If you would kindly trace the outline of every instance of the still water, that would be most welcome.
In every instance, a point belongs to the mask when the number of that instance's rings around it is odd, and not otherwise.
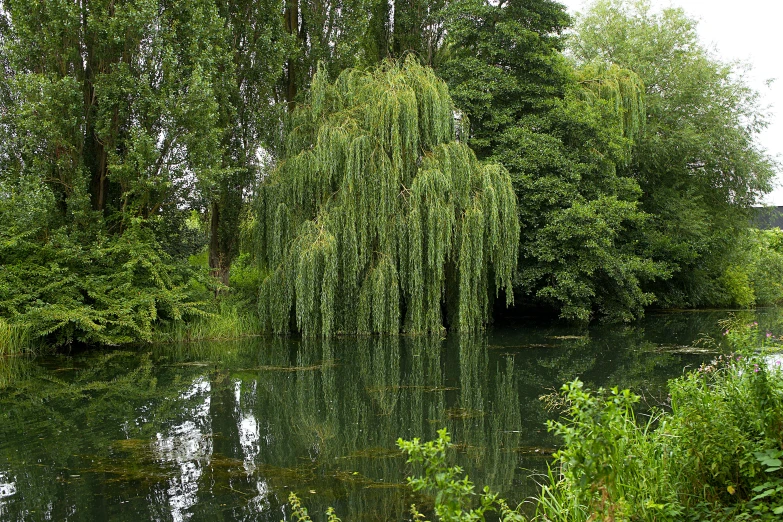
[[[413,501],[427,508],[428,498],[414,496],[404,484],[410,469],[395,447],[397,437],[434,439],[437,430],[447,426],[456,445],[455,459],[479,486],[489,485],[517,504],[535,492],[534,474],[543,472],[557,441],[546,432],[545,421],[555,416],[539,398],[578,376],[591,387],[620,385],[640,393],[647,408],[666,404],[666,381],[714,356],[722,347],[698,341],[706,334],[720,338],[719,322],[727,312],[655,315],[633,326],[568,327],[561,325],[496,329],[481,337],[336,339],[329,342],[274,339],[93,351],[79,354],[0,359],[0,520],[116,520],[120,521],[275,520],[291,519],[283,507],[290,491],[297,492],[315,520],[331,505],[345,521],[404,520]],[[777,311],[746,316],[775,329]]]

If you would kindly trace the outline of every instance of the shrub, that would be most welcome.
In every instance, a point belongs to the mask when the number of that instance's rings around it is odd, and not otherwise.
[[[719,520],[776,519],[783,511],[783,468],[780,464],[783,446],[783,371],[768,366],[763,353],[775,338],[759,334],[756,323],[748,325],[733,325],[726,330],[727,341],[738,353],[724,355],[670,383],[671,411],[659,413],[643,424],[637,422],[632,408],[639,398],[626,390],[600,390],[591,394],[578,380],[564,386],[562,393],[569,408],[563,422],[549,422],[549,428],[563,438],[564,445],[556,455],[555,474],[552,470],[537,501],[537,519],[542,520],[594,520],[598,517],[608,520]]]
[[[150,230],[138,222],[117,236],[105,236],[98,232],[90,232],[88,237],[62,228],[54,231],[46,241],[28,239],[21,235],[0,244],[0,314],[10,326],[29,332],[31,338],[44,340],[56,346],[76,342],[112,345],[152,340],[154,329],[162,324],[206,315],[205,306],[210,294],[207,289],[211,283],[206,273],[176,262],[163,252]]]
[[[581,381],[576,380],[562,387],[562,396],[569,409],[563,422],[549,422],[547,428],[563,438],[564,446],[554,455],[561,475],[556,479],[551,471],[548,484],[544,485],[537,503],[537,518],[541,520],[591,520],[596,517],[607,520],[646,519],[652,520],[673,519],[681,515],[682,509],[671,486],[670,469],[660,464],[669,461],[652,428],[659,417],[651,417],[643,426],[637,423],[633,408],[640,398],[628,390],[600,389],[593,393],[586,389]]]
[[[770,305],[783,302],[783,232],[778,227],[770,230],[751,230],[750,232],[753,242],[753,247],[749,250],[753,253],[749,271],[752,288],[756,298],[756,305]]]
[[[515,510],[510,509],[505,501],[487,487],[478,495],[479,507],[471,508],[476,496],[474,485],[460,467],[447,465],[447,450],[452,447],[451,440],[445,428],[438,431],[437,440],[422,443],[417,437],[410,441],[398,439],[398,447],[409,456],[407,463],[423,466],[424,475],[409,477],[408,482],[414,491],[422,491],[435,495],[434,509],[438,519],[444,522],[484,521],[486,512],[497,512],[502,522],[522,521],[524,517]],[[412,512],[415,520],[420,515],[413,505]]]

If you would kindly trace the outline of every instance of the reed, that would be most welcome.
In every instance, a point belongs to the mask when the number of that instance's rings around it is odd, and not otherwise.
[[[202,341],[235,340],[260,335],[262,329],[258,314],[251,308],[243,307],[238,304],[223,302],[218,305],[216,311],[188,322],[179,321],[158,329],[154,336],[155,342],[171,342],[176,343]]]
[[[31,348],[29,333],[27,329],[16,325],[12,325],[0,317],[0,356],[14,355],[23,353]]]

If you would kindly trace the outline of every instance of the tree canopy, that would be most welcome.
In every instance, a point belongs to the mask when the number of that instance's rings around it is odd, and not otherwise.
[[[2,35],[0,51],[3,66],[0,124],[0,157],[3,218],[0,223],[0,313],[57,342],[79,341],[113,343],[151,338],[152,326],[162,320],[180,320],[189,313],[199,313],[198,297],[186,287],[193,272],[174,266],[168,251],[187,255],[182,224],[187,214],[179,210],[198,198],[193,184],[226,171],[221,161],[220,69],[231,70],[231,57],[224,46],[224,28],[213,1],[203,0],[168,2],[155,0],[18,2],[2,1]]]
[[[724,273],[734,262],[735,248],[749,221],[748,210],[770,187],[776,167],[767,153],[758,147],[756,138],[766,122],[757,94],[743,82],[741,64],[721,63],[699,42],[696,22],[679,9],[670,7],[656,12],[648,0],[600,0],[593,3],[577,24],[571,48],[578,63],[585,66],[614,65],[634,71],[644,83],[646,104],[646,130],[634,142],[634,154],[624,173],[637,181],[642,190],[641,206],[651,217],[644,239],[648,256],[668,265],[673,277],[649,286],[663,306],[696,306],[728,304],[733,298],[725,292]]]
[[[455,141],[455,110],[445,84],[412,57],[400,62],[386,62],[371,71],[348,69],[330,84],[323,68],[314,76],[309,102],[293,111],[288,126],[285,155],[275,173],[262,185],[257,209],[261,267],[269,272],[262,285],[260,304],[271,330],[281,333],[295,329],[306,335],[328,335],[339,332],[356,333],[439,332],[445,323],[464,331],[476,330],[489,320],[491,297],[503,291],[509,304],[512,300],[511,281],[516,262],[519,233],[515,198],[507,171],[498,165],[481,165],[466,144]]]
[[[676,7],[655,11],[648,0],[594,0],[575,21],[554,0],[87,0],[0,1],[0,319],[11,328],[54,343],[118,343],[153,339],[156,332],[187,327],[222,309],[273,332],[325,336],[341,333],[412,333],[479,329],[503,309],[492,302],[516,303],[506,315],[516,317],[531,307],[570,320],[634,320],[651,307],[727,306],[776,301],[778,292],[762,292],[757,281],[778,269],[771,246],[748,231],[749,209],[769,187],[778,166],[756,142],[766,121],[756,93],[742,81],[740,64],[722,63],[699,43],[695,22]]]
[[[662,266],[649,258],[640,248],[637,240],[648,217],[639,207],[640,189],[636,180],[617,168],[629,160],[631,146],[643,130],[645,118],[644,84],[634,72],[617,66],[590,66],[577,69],[562,55],[563,31],[571,21],[560,3],[542,0],[534,2],[514,1],[497,3],[480,0],[464,0],[450,4],[445,13],[447,33],[443,60],[436,69],[448,82],[457,103],[471,120],[469,142],[481,157],[502,163],[510,172],[518,199],[521,228],[519,267],[514,286],[522,305],[549,306],[566,319],[589,320],[597,314],[615,320],[628,320],[641,314],[655,297],[642,288],[643,282],[667,275]]]

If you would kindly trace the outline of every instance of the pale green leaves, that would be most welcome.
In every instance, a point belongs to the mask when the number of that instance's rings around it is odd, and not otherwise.
[[[461,330],[478,330],[488,319],[490,298],[502,288],[511,302],[511,275],[515,268],[519,233],[515,197],[507,172],[499,166],[483,166],[465,145],[454,141],[454,108],[444,83],[436,79],[433,73],[410,58],[403,62],[387,62],[371,72],[347,70],[332,84],[321,69],[314,79],[310,105],[301,106],[291,115],[286,158],[262,188],[257,205],[262,266],[273,272],[261,285],[261,308],[271,330],[281,334],[291,329],[290,313],[296,309],[296,329],[307,335],[331,335],[335,333],[359,333],[440,332],[446,323]]]

